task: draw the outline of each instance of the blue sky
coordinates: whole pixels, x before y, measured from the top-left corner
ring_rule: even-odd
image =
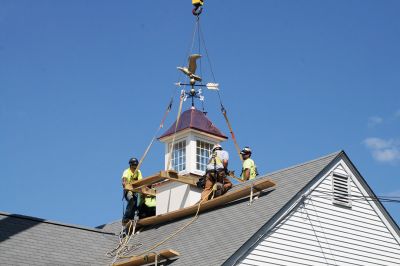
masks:
[[[176,68],[185,63],[194,23],[189,1],[12,1],[2,0],[0,6],[0,211],[34,216],[69,223],[94,226],[119,219],[122,213],[120,177],[130,156],[141,156],[158,126],[170,97],[175,94],[173,109],[166,122],[166,128],[175,120],[178,104],[178,89],[172,84],[181,78]],[[207,1],[200,21],[223,101],[240,145],[252,146],[254,158],[262,174],[290,166],[344,149],[377,195],[400,196],[400,30],[399,1],[342,0],[338,1]],[[229,133],[219,109],[218,97],[215,92],[205,91],[205,106],[209,117],[225,134]],[[141,168],[145,177],[162,169],[164,146],[156,142]],[[240,163],[231,140],[224,145],[231,154],[230,168],[239,171]],[[385,204],[396,221],[400,223],[400,204]],[[204,79],[212,79],[203,60]],[[186,101],[184,110],[190,106]]]

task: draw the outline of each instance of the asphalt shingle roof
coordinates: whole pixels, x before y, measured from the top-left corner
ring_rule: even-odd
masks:
[[[172,249],[178,251],[181,255],[172,265],[220,265],[226,260],[253,235],[282,208],[304,187],[341,153],[337,152],[313,161],[278,171],[259,178],[272,179],[278,184],[274,190],[264,193],[252,205],[248,206],[249,199],[247,198],[232,202],[220,208],[203,213],[187,228],[170,240],[153,250]],[[161,241],[168,236],[190,221],[194,217],[192,216],[180,220],[147,228],[132,239],[132,244],[142,246],[131,254],[136,255]],[[104,230],[115,230],[115,223],[104,227]],[[243,183],[234,187],[234,190],[249,184]]]
[[[233,254],[279,211],[336,158],[342,153],[338,152],[315,160],[271,173],[260,178],[273,179],[278,184],[274,190],[263,193],[252,205],[248,206],[248,198],[243,199],[227,204],[222,207],[203,213],[188,227],[173,238],[153,250],[157,252],[163,249],[172,249],[178,251],[181,255],[171,265],[220,265]],[[0,213],[0,264],[27,265],[108,265],[111,260],[104,255],[117,245],[117,236],[108,234],[112,232],[118,233],[120,229],[120,221],[105,225],[102,229],[88,228],[52,222],[30,217]],[[131,240],[130,245],[138,247],[130,254],[135,255],[144,251],[161,241],[190,221],[193,216],[163,224],[147,227],[138,234]],[[248,184],[243,183],[234,187],[233,190]]]
[[[117,244],[117,237],[106,233],[94,228],[88,228],[52,222],[41,219],[25,216],[9,214],[0,212],[0,265],[107,265],[108,261],[104,254]]]

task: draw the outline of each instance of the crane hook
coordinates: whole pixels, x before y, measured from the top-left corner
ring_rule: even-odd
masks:
[[[202,12],[203,10],[204,9],[200,6],[196,6],[192,11],[192,13],[193,15],[198,17]]]
[[[193,3],[194,9],[193,8],[192,13],[193,15],[198,17],[202,12],[203,9],[202,6],[204,4],[204,0],[192,0],[192,5]]]

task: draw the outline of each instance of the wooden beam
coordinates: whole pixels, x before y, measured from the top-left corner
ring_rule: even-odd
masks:
[[[151,189],[146,187],[134,188],[129,184],[126,184],[125,187],[125,189],[131,191],[144,194],[144,195],[155,196],[156,196],[156,192],[155,189]]]
[[[250,195],[251,188],[251,184],[253,184],[253,189],[259,191],[263,190],[267,188],[273,187],[277,184],[270,179],[264,179],[251,182],[252,181],[248,181],[248,186],[243,187],[235,191],[228,192],[221,196],[207,201],[202,203],[200,208],[200,212],[201,212],[224,205],[232,201],[237,200]],[[195,214],[197,210],[199,202],[198,204],[181,209],[167,213],[138,220],[138,226],[154,225],[165,222],[176,220],[176,219]]]
[[[234,175],[234,171],[229,171],[228,176],[232,178],[241,183],[245,182],[246,181],[241,178],[237,177]]]
[[[166,179],[195,186],[199,178],[198,176],[192,175],[191,174],[185,175],[178,175],[177,171],[171,170],[167,170],[169,171],[161,171],[153,175],[143,178],[142,180],[136,181],[126,185],[126,189],[131,190],[136,192],[140,192],[139,190],[135,190],[137,189],[163,180]]]
[[[182,183],[183,183],[191,185],[196,186],[197,180],[198,182],[199,177],[190,174],[186,175],[177,175],[179,174],[175,171],[171,170],[167,171],[161,171],[160,174],[163,177],[168,179],[172,181],[176,181]]]
[[[159,172],[155,174],[144,178],[141,180],[136,181],[131,183],[130,185],[131,185],[133,189],[152,184],[156,182],[158,182],[164,179],[165,178],[161,177],[161,172]]]
[[[155,196],[156,196],[156,191],[155,189],[151,189],[147,187],[142,187],[141,190],[142,193],[146,195]]]
[[[139,266],[155,262],[156,258],[156,253],[148,253],[148,254],[140,256],[134,256],[132,257],[128,260],[114,263],[113,266]],[[167,249],[169,250],[162,250],[158,252],[157,253],[157,261],[159,262],[163,260],[172,258],[176,257],[180,255],[178,252],[171,249]]]

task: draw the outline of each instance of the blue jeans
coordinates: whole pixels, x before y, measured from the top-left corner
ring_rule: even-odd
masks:
[[[127,204],[123,219],[130,219],[130,220],[134,219],[135,212],[138,208],[137,207],[137,194],[132,192],[133,191],[127,191],[124,196],[126,201],[127,201]]]

